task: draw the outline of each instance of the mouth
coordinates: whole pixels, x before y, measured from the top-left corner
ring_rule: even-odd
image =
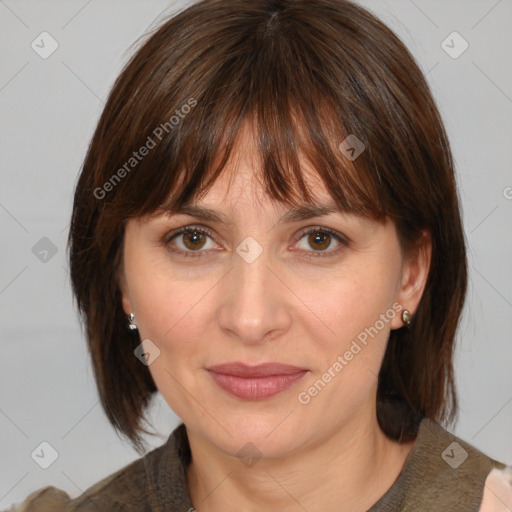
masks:
[[[247,400],[260,400],[272,397],[288,389],[307,374],[309,370],[290,365],[286,365],[279,363],[266,363],[254,366],[249,366],[242,363],[235,362],[212,366],[206,369],[218,386],[225,391],[239,398]]]

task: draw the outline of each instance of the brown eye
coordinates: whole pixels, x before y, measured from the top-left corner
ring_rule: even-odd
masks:
[[[183,257],[199,256],[203,256],[210,252],[208,249],[214,249],[216,245],[213,241],[213,235],[209,229],[192,226],[188,226],[171,233],[164,239],[165,243],[169,250]]]
[[[349,246],[349,242],[344,236],[329,228],[315,227],[303,232],[298,238],[297,246],[309,257],[335,256]]]
[[[184,244],[188,249],[192,250],[196,250],[200,249],[206,244],[206,238],[203,232],[193,230],[195,231],[186,232],[182,234],[182,239]]]
[[[308,237],[308,242],[312,248],[319,250],[324,250],[330,246],[331,240],[331,235],[320,231],[315,232],[311,232]]]

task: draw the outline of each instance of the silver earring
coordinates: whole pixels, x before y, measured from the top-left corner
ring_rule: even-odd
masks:
[[[402,313],[402,320],[404,324],[408,327],[409,327],[411,323],[412,317],[411,313],[407,310],[404,310]]]
[[[135,317],[133,313],[130,313],[128,317],[128,328],[133,331],[138,329],[138,326],[134,323]]]

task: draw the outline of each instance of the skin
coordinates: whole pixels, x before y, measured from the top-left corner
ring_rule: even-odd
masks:
[[[238,148],[225,170],[206,195],[195,203],[223,213],[229,219],[227,224],[180,214],[131,219],[126,224],[123,267],[120,282],[124,312],[134,313],[142,341],[149,338],[161,351],[149,368],[159,390],[170,407],[186,425],[193,459],[186,472],[193,506],[201,512],[233,510],[256,511],[318,511],[329,510],[362,511],[374,504],[396,480],[414,442],[400,444],[387,438],[378,425],[375,407],[378,375],[391,329],[404,326],[398,312],[308,404],[299,403],[298,395],[317,381],[350,347],[353,340],[397,303],[414,313],[424,289],[431,257],[431,244],[428,235],[414,254],[402,255],[393,222],[381,223],[338,212],[305,220],[283,223],[277,221],[290,207],[269,200],[257,179],[260,163],[251,137],[247,130],[241,134]],[[308,374],[286,391],[268,399],[252,401],[233,397],[218,387],[205,368],[234,360],[247,363],[279,362],[309,369]],[[248,235],[254,238],[264,251],[250,264],[235,251]],[[319,204],[332,204],[333,200],[318,177],[305,166],[305,174]],[[328,235],[326,244],[302,233],[309,228],[329,228],[350,239],[348,247]],[[208,227],[213,235],[194,239],[184,234],[172,238],[173,231],[186,226]],[[236,453],[249,442],[257,448],[255,465],[247,466]],[[188,252],[189,257],[172,252],[171,248]]]

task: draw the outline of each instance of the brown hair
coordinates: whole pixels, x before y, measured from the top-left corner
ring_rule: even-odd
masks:
[[[451,151],[443,125],[426,80],[407,49],[392,31],[366,10],[346,0],[202,0],[171,18],[150,34],[116,80],[90,144],[76,188],[69,239],[70,270],[73,289],[84,325],[102,405],[111,423],[140,450],[145,408],[156,388],[148,369],[132,354],[141,338],[127,329],[118,283],[125,220],[156,212],[163,205],[177,209],[206,191],[224,168],[243,123],[249,119],[256,129],[265,187],[270,197],[288,204],[312,202],[298,158],[307,159],[343,210],[382,220],[387,216],[394,220],[403,251],[412,248],[424,228],[432,234],[432,258],[427,284],[410,329],[392,330],[378,382],[378,420],[385,434],[395,439],[412,439],[420,417],[454,421],[457,405],[452,363],[454,339],[466,292],[467,264]],[[354,161],[338,147],[348,135],[355,135],[366,148]],[[394,404],[408,411],[407,421],[399,425],[384,404]]]

